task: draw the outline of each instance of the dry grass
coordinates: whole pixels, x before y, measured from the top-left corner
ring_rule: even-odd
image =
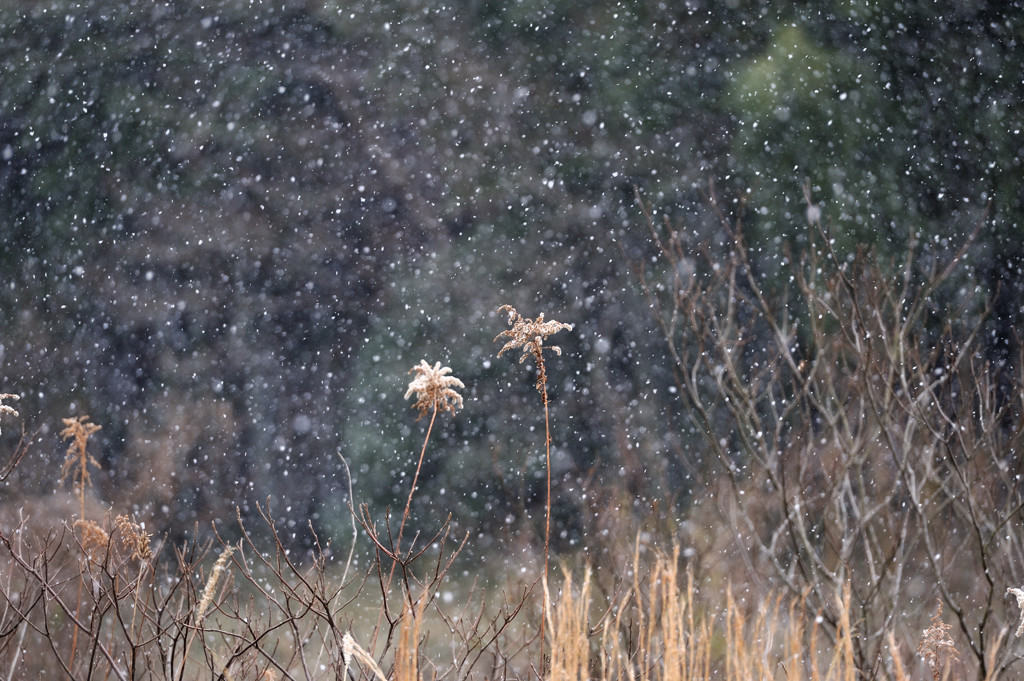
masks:
[[[267,514],[273,545],[261,549],[244,529],[242,543],[222,546],[215,561],[209,561],[209,547],[183,546],[170,558],[152,550],[149,535],[125,515],[108,526],[98,522],[64,553],[65,538],[52,535],[35,544],[24,526],[0,533],[5,568],[0,574],[0,632],[0,673],[10,680],[43,674],[124,679],[238,678],[346,678],[358,681],[439,681],[443,679],[543,679],[550,681],[740,681],[775,679],[790,681],[854,681],[860,677],[853,649],[864,634],[853,620],[849,587],[833,593],[829,607],[839,615],[832,628],[800,598],[746,594],[741,598],[728,584],[721,590],[698,582],[678,547],[668,553],[637,540],[632,557],[610,592],[595,591],[592,571],[587,565],[564,566],[557,581],[542,576],[543,606],[549,655],[543,672],[526,661],[534,627],[526,616],[528,588],[502,600],[496,610],[482,601],[497,594],[477,592],[478,608],[465,600],[445,605],[438,596],[448,573],[443,551],[437,555],[432,574],[409,569],[416,592],[404,591],[397,616],[366,586],[385,585],[381,563],[357,582],[340,583],[322,556],[305,566],[290,559]],[[926,670],[933,679],[948,677],[958,656],[950,627],[937,610],[920,644],[919,665],[900,655],[894,631],[886,633],[894,681],[918,679],[906,669]],[[358,602],[378,602],[378,625],[355,613]],[[87,585],[78,608],[70,597],[81,585]],[[78,632],[80,644],[75,650],[70,632]],[[382,628],[395,627],[395,636],[382,635]],[[356,630],[370,643],[365,647],[357,641]]]
[[[856,634],[847,615],[842,620],[837,640],[827,640],[816,620],[807,616],[799,602],[785,603],[778,597],[756,604],[740,604],[729,589],[719,600],[698,594],[691,574],[682,572],[678,550],[671,554],[657,553],[647,561],[635,555],[634,580],[625,593],[609,603],[596,603],[591,591],[590,573],[586,570],[578,587],[569,572],[565,570],[560,593],[549,603],[551,662],[548,678],[554,681],[583,681],[587,679],[651,681],[748,681],[752,679],[774,679],[824,681],[853,681],[858,676],[851,651]],[[843,613],[849,613],[849,592],[835,594],[836,607]]]

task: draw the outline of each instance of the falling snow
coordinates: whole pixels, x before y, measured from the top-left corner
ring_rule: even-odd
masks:
[[[315,533],[344,542],[351,532],[349,503],[396,509],[404,502],[425,425],[402,399],[411,366],[440,362],[464,383],[464,410],[438,424],[419,479],[411,522],[429,528],[451,511],[454,525],[478,537],[470,551],[482,551],[544,515],[543,418],[530,376],[495,357],[503,303],[574,326],[556,339],[563,352],[549,363],[555,551],[569,551],[600,530],[594,495],[615,490],[680,522],[716,450],[741,478],[746,465],[735,434],[711,434],[692,410],[645,290],[674,292],[724,271],[725,224],[741,225],[750,257],[736,273],[745,296],[748,273],[773,291],[799,289],[796,268],[814,241],[812,225],[826,226],[834,256],[853,271],[862,248],[896,264],[907,258],[921,272],[940,271],[981,224],[958,287],[922,313],[936,339],[968,300],[987,297],[990,306],[979,326],[978,357],[1007,376],[1017,364],[1024,297],[1024,111],[1022,97],[1024,4],[816,2],[566,2],[559,0],[456,4],[391,1],[302,3],[117,3],[56,1],[0,7],[0,259],[5,277],[0,294],[0,391],[17,395],[26,430],[40,441],[19,494],[53,492],[46,470],[59,457],[59,419],[89,415],[96,424],[94,494],[103,503],[133,508],[152,530],[175,538],[236,516],[254,520],[267,502],[294,549],[309,550]],[[774,361],[741,338],[700,387],[729,384],[735,361],[762,371]],[[781,323],[794,353],[831,312],[823,306],[816,321],[799,308]],[[667,267],[643,211],[685,236],[661,246],[685,251]],[[764,407],[781,414],[794,396],[780,392]],[[18,436],[17,426],[3,421],[3,443]],[[922,375],[949,381],[945,368],[933,366]],[[763,319],[739,319],[758,335]],[[771,429],[753,438],[773,447]]]

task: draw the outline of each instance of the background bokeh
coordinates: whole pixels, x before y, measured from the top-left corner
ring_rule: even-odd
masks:
[[[685,507],[704,448],[678,403],[665,346],[630,266],[650,262],[654,250],[635,194],[711,250],[723,235],[705,200],[711,184],[733,218],[742,218],[757,269],[781,287],[807,233],[805,182],[843,254],[871,246],[878,258],[900,258],[912,240],[924,266],[956,249],[981,220],[985,222],[967,270],[993,298],[983,346],[992,363],[1015,362],[1024,278],[1024,2],[598,0],[289,2],[2,1],[0,9],[0,390],[23,395],[18,407],[38,443],[0,495],[14,499],[53,492],[64,448],[57,436],[61,417],[88,414],[103,428],[93,439],[95,495],[103,504],[128,506],[171,539],[267,502],[298,547],[309,545],[309,527],[343,542],[349,534],[348,483],[337,453],[351,464],[355,502],[395,508],[404,500],[425,428],[402,398],[412,366],[422,359],[448,365],[467,385],[465,412],[439,420],[427,457],[412,522],[435,528],[448,512],[486,548],[526,517],[543,522],[543,415],[530,367],[496,355],[501,303],[576,325],[555,339],[564,354],[550,362],[556,549],[574,545],[590,528],[585,490],[625,490],[638,513]],[[17,442],[15,428],[3,427],[4,442]]]

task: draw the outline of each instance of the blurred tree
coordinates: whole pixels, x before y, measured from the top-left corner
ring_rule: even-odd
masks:
[[[89,410],[104,422],[107,497],[127,496],[162,522],[231,518],[233,506],[271,497],[294,516],[317,518],[320,498],[338,497],[343,487],[335,454],[341,435],[326,403],[346,386],[346,359],[360,340],[385,271],[421,243],[420,226],[401,202],[404,193],[380,171],[361,112],[367,106],[350,70],[339,70],[349,46],[333,26],[304,10],[252,10],[227,4],[218,15],[188,2],[108,9],[102,3],[4,8],[4,61],[2,119],[4,241],[1,254],[12,284],[3,291],[3,306],[17,322],[6,327],[6,379],[32,398],[37,419],[51,421],[70,410]],[[171,400],[207,406],[184,430]],[[126,489],[118,471],[134,471],[134,490]],[[172,464],[136,461],[142,455],[171,458]]]
[[[532,502],[521,399],[531,390],[488,365],[494,308],[504,302],[579,324],[551,381],[567,418],[554,419],[567,527],[585,525],[578,492],[584,480],[627,481],[638,498],[655,498],[683,488],[691,434],[673,412],[672,379],[625,262],[650,257],[633,187],[708,243],[722,236],[699,196],[709,177],[728,195],[758,184],[751,218],[765,268],[804,224],[800,187],[806,175],[844,244],[942,232],[954,242],[992,200],[998,236],[1013,245],[1020,218],[1021,108],[1019,93],[1021,4],[802,2],[474,2],[455,6],[411,0],[309,3],[161,2],[140,6],[56,0],[0,5],[0,259],[9,283],[1,289],[4,390],[22,392],[22,412],[54,424],[70,410],[94,416],[108,476],[104,498],[129,497],[163,526],[225,518],[271,496],[282,517],[315,519],[319,527],[346,527],[336,450],[348,452],[364,498],[385,506],[404,467],[408,415],[400,402],[408,367],[423,358],[450,363],[472,392],[449,434],[453,455],[434,459],[422,483],[459,497],[471,522],[505,521],[494,509],[524,512]],[[485,463],[503,446],[506,466],[524,460],[522,486],[502,492]],[[1001,339],[1016,325],[1017,289],[1003,287],[995,317]],[[1014,249],[1003,245],[989,280],[1017,276]]]
[[[736,113],[736,133],[731,140],[735,166],[757,190],[752,201],[762,210],[757,222],[761,238],[796,240],[806,224],[800,185],[808,178],[841,247],[847,253],[857,243],[885,243],[899,248],[913,237],[956,246],[974,227],[989,204],[994,231],[985,236],[1012,262],[1018,259],[1024,207],[1019,189],[1024,176],[1024,116],[1017,73],[1024,67],[1024,53],[1019,49],[1024,18],[1023,3],[876,3],[843,1],[810,3],[780,17],[769,43],[745,62],[723,100]],[[999,278],[1016,291],[1022,284],[1004,259],[988,277],[994,289]]]

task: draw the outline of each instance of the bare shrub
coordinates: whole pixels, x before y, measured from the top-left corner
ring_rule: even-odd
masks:
[[[365,532],[377,550],[375,560],[359,578],[348,579],[353,552],[344,566],[334,564],[312,529],[315,551],[302,560],[293,557],[267,506],[255,506],[263,524],[256,539],[238,512],[237,542],[200,545],[194,540],[170,548],[153,541],[147,529],[124,513],[113,518],[96,503],[89,488],[89,467],[98,465],[88,450],[89,436],[99,429],[83,417],[66,420],[63,435],[71,441],[61,477],[71,479],[73,491],[38,501],[5,501],[0,510],[0,673],[5,678],[102,678],[127,679],[240,678],[390,678],[394,679],[500,677],[518,665],[534,635],[514,628],[530,592],[514,590],[494,609],[473,586],[461,601],[448,604],[439,595],[466,537],[449,551],[450,524],[447,519],[433,538],[401,540],[409,504],[394,538],[388,516],[379,530],[364,505],[361,515]],[[410,385],[429,409],[455,412],[461,383],[436,366]],[[428,656],[430,637],[444,631],[449,658],[440,663]],[[12,472],[25,450],[21,444],[7,466]],[[401,578],[393,595],[391,577],[396,567]]]
[[[979,336],[987,308],[962,265],[973,236],[947,262],[917,256],[914,243],[900,262],[862,251],[847,257],[836,253],[821,218],[808,225],[806,250],[801,255],[781,254],[782,285],[759,274],[744,237],[742,222],[722,206],[712,191],[707,201],[727,239],[723,250],[693,261],[701,246],[688,242],[684,226],[659,221],[644,207],[656,256],[635,268],[665,338],[686,413],[702,436],[715,462],[704,469],[704,498],[695,503],[689,518],[689,538],[699,553],[719,560],[714,570],[740,580],[753,601],[781,587],[802,600],[807,611],[820,613],[835,638],[843,620],[833,595],[849,588],[851,616],[860,634],[851,640],[856,667],[863,678],[895,677],[901,669],[884,655],[886,633],[894,629],[912,640],[927,626],[923,604],[938,596],[955,617],[957,644],[970,657],[963,662],[982,679],[1006,670],[1018,656],[999,645],[1012,618],[1004,598],[1006,586],[1022,583],[1024,536],[1018,529],[1022,518],[1021,395],[1003,400],[997,381],[1020,385],[1019,375],[1001,375],[984,361]]]

